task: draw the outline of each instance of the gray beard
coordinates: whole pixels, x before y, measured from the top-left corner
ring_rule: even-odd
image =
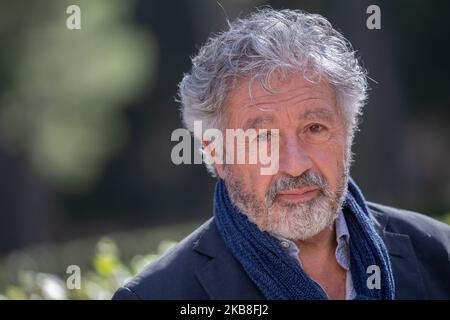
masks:
[[[230,198],[237,208],[248,217],[250,221],[256,224],[262,231],[266,231],[275,236],[293,240],[305,240],[317,234],[334,223],[338,213],[346,196],[348,177],[349,177],[348,170],[341,168],[342,174],[338,182],[336,191],[332,192],[330,187],[325,178],[321,174],[308,171],[297,177],[280,177],[272,183],[267,192],[264,203],[258,200],[255,193],[246,189],[241,178],[233,175],[226,165],[225,171],[226,175],[225,181]],[[310,201],[305,203],[294,204],[277,201],[276,194],[281,191],[304,187],[308,186],[318,186],[320,190],[320,194]]]

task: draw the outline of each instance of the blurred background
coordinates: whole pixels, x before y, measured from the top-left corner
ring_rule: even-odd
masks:
[[[165,251],[212,214],[213,180],[202,165],[174,165],[170,160],[171,149],[177,143],[169,141],[172,131],[182,126],[175,96],[182,74],[190,71],[190,59],[211,33],[222,31],[227,21],[245,15],[257,6],[270,5],[275,8],[301,9],[323,15],[351,41],[369,72],[371,89],[370,97],[354,147],[355,159],[352,174],[369,200],[421,212],[450,223],[450,126],[450,68],[449,57],[450,22],[444,14],[450,11],[450,3],[446,1],[353,1],[227,0],[151,0],[58,0],[22,1],[0,0],[0,299],[107,299],[122,282]],[[381,8],[381,30],[370,30],[366,28],[367,6],[375,4]],[[69,290],[66,286],[68,265],[81,266],[81,290]],[[77,4],[81,10],[81,30],[68,30],[66,8]]]

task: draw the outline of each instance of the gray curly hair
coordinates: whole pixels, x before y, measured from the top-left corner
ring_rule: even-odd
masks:
[[[224,125],[224,105],[227,96],[237,79],[257,79],[266,90],[270,90],[270,76],[275,72],[287,73],[301,72],[305,78],[313,82],[323,77],[335,89],[338,102],[347,125],[349,146],[351,145],[360,114],[367,97],[367,81],[366,72],[361,66],[351,45],[344,36],[333,28],[329,21],[320,15],[306,13],[299,10],[276,10],[269,8],[259,10],[245,18],[229,23],[229,29],[211,37],[192,60],[192,71],[185,75],[179,85],[179,100],[181,104],[182,119],[186,128],[193,133],[194,121],[202,121],[203,130],[211,128],[223,129]],[[208,168],[214,176],[214,168],[208,164]]]

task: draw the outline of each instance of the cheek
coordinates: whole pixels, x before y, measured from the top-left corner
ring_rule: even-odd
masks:
[[[260,201],[262,201],[265,199],[265,195],[269,187],[272,177],[273,176],[267,175],[261,175],[260,165],[256,165],[234,165],[236,168],[235,174],[244,182],[246,189],[255,194]]]
[[[332,188],[335,189],[338,181],[345,167],[345,143],[339,142],[340,143],[332,142],[315,147],[311,153],[311,158],[315,166],[321,174],[323,174]]]

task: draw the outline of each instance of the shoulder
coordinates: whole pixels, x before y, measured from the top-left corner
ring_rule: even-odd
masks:
[[[448,299],[450,295],[450,227],[445,224],[420,213],[390,207],[372,203],[368,203],[368,207],[375,221],[375,226],[386,245],[390,256],[396,283],[396,295],[403,299]]]
[[[407,210],[404,210],[369,202],[368,207],[377,222],[381,224],[384,232],[404,234],[409,237],[416,252],[419,256],[432,255],[439,255],[441,260],[443,258],[450,262],[450,226],[443,223],[423,214]]]
[[[433,236],[437,236],[439,240],[450,242],[450,226],[424,214],[412,211],[400,209],[375,203],[368,202],[369,209],[376,219],[382,221],[386,230],[394,232],[417,235],[418,236],[423,236],[426,238],[432,238]]]
[[[132,299],[141,299],[145,300],[150,299],[206,299],[204,291],[195,275],[198,268],[210,259],[208,256],[198,253],[195,248],[200,238],[206,233],[211,232],[213,221],[214,220],[210,219],[180,242],[172,248],[165,254],[157,260],[149,265],[141,272],[129,281],[114,294],[113,299],[121,300]]]

